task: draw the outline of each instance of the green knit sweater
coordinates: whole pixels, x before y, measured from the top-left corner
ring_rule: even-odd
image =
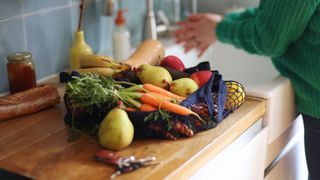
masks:
[[[298,111],[320,119],[320,0],[261,0],[259,7],[247,9],[245,12],[239,13],[226,14],[223,20],[218,25],[216,31],[218,39],[222,42],[231,44],[250,53],[262,55],[271,57],[272,61],[274,65],[281,75],[287,77],[291,80],[296,96],[296,105]]]

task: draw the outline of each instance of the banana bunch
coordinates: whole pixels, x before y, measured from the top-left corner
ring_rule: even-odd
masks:
[[[229,110],[233,110],[232,111],[238,108],[244,103],[246,95],[244,87],[238,82],[234,81],[225,81],[227,92],[225,105],[225,109]]]
[[[81,74],[91,73],[95,73],[101,76],[108,77],[112,77],[114,73],[118,73],[122,71],[130,69],[130,67],[129,66],[115,61],[112,57],[108,56],[96,55],[92,54],[94,55],[86,55],[80,58],[80,68],[78,69],[73,69]]]

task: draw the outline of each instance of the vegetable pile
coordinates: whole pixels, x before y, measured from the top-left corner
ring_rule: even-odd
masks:
[[[90,73],[74,76],[67,74],[59,74],[67,77],[64,100],[67,110],[65,117],[65,121],[71,128],[70,140],[75,140],[83,131],[88,132],[93,135],[99,135],[99,139],[102,146],[115,150],[119,150],[129,145],[132,140],[132,132],[135,136],[144,137],[152,137],[173,139],[177,139],[181,137],[190,137],[199,132],[213,128],[244,102],[245,98],[245,92],[243,87],[238,83],[233,81],[227,82],[223,81],[221,76],[218,71],[212,71],[208,70],[209,64],[200,63],[197,67],[189,68],[182,72],[165,67],[148,65],[142,65],[137,68],[126,70],[111,77],[107,77]],[[199,69],[206,69],[206,72],[199,71]],[[125,140],[119,137],[127,137]],[[164,65],[171,65],[169,62]],[[131,127],[135,127],[133,132]],[[121,139],[112,139],[117,137]]]
[[[164,109],[171,112],[181,115],[194,115],[200,118],[197,114],[186,108],[177,104],[175,104],[186,98],[174,94],[151,84],[145,84],[142,86],[131,83],[126,82],[116,81],[111,78],[101,77],[95,74],[86,74],[82,77],[76,77],[70,82],[66,86],[66,93],[71,100],[72,104],[70,108],[74,109],[77,108],[86,107],[86,111],[91,112],[92,105],[96,105],[99,107],[103,104],[108,102],[110,106],[114,106],[118,101],[122,101],[131,111],[147,111],[151,110]],[[121,84],[132,85],[132,86],[128,88],[124,88]]]
[[[187,108],[178,104],[186,98],[174,94],[166,90],[151,84],[138,85],[133,83],[120,81],[115,81],[114,79],[106,77],[102,77],[95,74],[86,74],[80,77],[73,77],[71,81],[66,84],[65,102],[69,113],[66,117],[71,116],[72,140],[77,137],[77,129],[84,129],[94,135],[97,134],[98,126],[102,118],[106,115],[108,111],[117,106],[118,102],[123,102],[122,108],[127,111],[134,112],[156,112],[161,113],[162,119],[166,119],[168,120],[173,117],[173,114],[178,115],[193,115],[196,119],[202,120],[198,114]],[[93,127],[91,123],[89,123],[83,126],[78,124],[79,122],[88,120],[82,120],[89,117],[94,118],[96,123]],[[150,115],[146,120],[152,120]]]

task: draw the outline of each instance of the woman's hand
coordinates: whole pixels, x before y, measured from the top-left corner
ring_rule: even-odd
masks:
[[[199,51],[198,57],[199,56],[200,57],[210,45],[216,41],[216,34],[215,32],[217,24],[222,20],[222,16],[216,14],[212,14],[205,13],[201,14],[195,14],[188,17],[186,21],[180,22],[176,24],[180,26],[180,29],[179,29],[174,32],[174,36],[176,40],[176,43],[182,43],[185,49],[185,52],[187,52],[194,48],[198,49]]]

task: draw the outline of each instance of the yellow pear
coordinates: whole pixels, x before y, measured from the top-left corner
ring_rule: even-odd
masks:
[[[169,88],[172,93],[185,97],[187,97],[189,96],[199,88],[198,84],[193,80],[190,78],[181,78],[176,80],[171,83]]]
[[[139,66],[138,69],[137,75],[143,84],[149,83],[157,86],[163,88],[167,88],[170,83],[172,82],[172,78],[170,74],[165,68],[157,66],[155,66],[147,64],[143,64]]]
[[[127,114],[124,110],[118,108],[114,108],[109,112],[100,125],[98,134],[99,136],[99,141],[102,146],[108,149],[113,150],[120,150],[130,145],[133,139],[134,133],[134,128]]]

